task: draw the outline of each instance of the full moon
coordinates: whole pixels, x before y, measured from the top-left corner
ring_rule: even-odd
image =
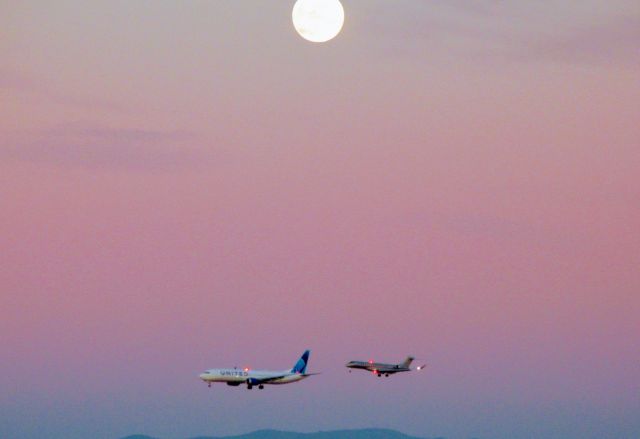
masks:
[[[299,35],[305,39],[312,42],[325,42],[335,37],[341,31],[344,21],[344,10],[339,0],[297,0],[292,11],[292,18],[294,26]]]

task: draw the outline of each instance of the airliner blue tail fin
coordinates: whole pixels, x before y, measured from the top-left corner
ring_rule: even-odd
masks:
[[[309,359],[310,351],[306,350],[299,359],[291,370],[292,373],[300,373],[304,374],[306,371],[307,364]]]

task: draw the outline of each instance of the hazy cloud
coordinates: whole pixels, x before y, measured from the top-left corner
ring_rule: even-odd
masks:
[[[613,58],[635,62],[640,61],[640,17],[626,17],[603,25],[599,25],[556,36],[545,36],[522,39],[519,44],[515,44],[508,54],[512,57],[527,59],[545,59],[557,61],[588,62],[606,61]]]
[[[18,73],[14,71],[0,68],[0,89],[28,90],[34,87],[34,81],[26,75]]]
[[[640,59],[640,8],[621,0],[618,11],[613,7],[601,8],[594,2],[569,5],[552,0],[527,4],[518,4],[496,0],[460,1],[437,0],[421,2],[400,1],[405,7],[391,7],[388,2],[377,2],[370,8],[366,18],[367,26],[374,32],[385,36],[385,41],[392,53],[404,53],[419,50],[433,55],[438,53],[448,57],[473,56],[490,56],[493,61],[500,57],[506,60],[536,60],[580,62],[606,62],[612,59],[636,61]]]
[[[0,155],[6,159],[51,163],[63,166],[74,166],[111,169],[116,168],[155,171],[166,171],[183,167],[196,167],[215,162],[219,157],[210,149],[202,145],[195,133],[181,130],[154,130],[104,127],[78,124],[66,124],[52,129],[40,131],[26,135],[26,139],[0,147]]]
[[[96,97],[64,94],[60,92],[50,85],[35,76],[12,70],[0,68],[0,88],[22,96],[27,95],[31,96],[36,99],[40,99],[49,103],[59,105],[73,107],[85,110],[92,110],[113,111],[120,112],[127,111],[126,107],[115,102]]]

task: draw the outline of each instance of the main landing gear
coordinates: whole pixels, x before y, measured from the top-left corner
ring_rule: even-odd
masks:
[[[259,384],[257,388],[261,390],[264,389],[264,385],[263,384]],[[251,390],[253,387],[253,385],[248,384],[247,387],[248,390]]]

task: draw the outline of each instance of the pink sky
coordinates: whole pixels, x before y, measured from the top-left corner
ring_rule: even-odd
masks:
[[[640,6],[634,1],[565,3],[556,0],[528,6],[486,1],[344,1],[347,18],[342,35],[325,45],[313,45],[297,37],[290,23],[291,2],[226,1],[25,3],[0,5],[0,207],[0,438],[111,439],[138,432],[170,438],[241,433],[265,427],[306,431],[378,426],[418,435],[457,438],[616,438],[640,436],[640,182]],[[289,368],[304,349],[312,349],[310,369],[324,373],[302,383],[255,392],[224,387],[207,389],[196,377],[204,368],[243,365],[266,368]],[[363,374],[348,374],[342,365],[352,359],[401,360],[410,353],[430,364],[426,372],[381,381]]]

